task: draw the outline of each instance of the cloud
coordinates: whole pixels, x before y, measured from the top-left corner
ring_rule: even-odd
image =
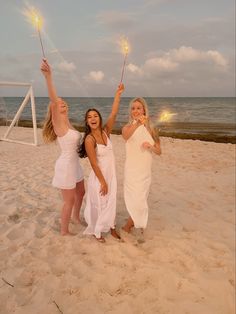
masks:
[[[61,62],[55,65],[54,64],[54,69],[58,70],[62,72],[68,72],[70,73],[76,70],[76,67],[73,62],[69,62],[65,60]]]
[[[170,72],[174,71],[178,68],[179,64],[167,56],[163,56],[165,57],[159,58],[159,57],[146,60],[144,67],[150,71],[156,70],[161,71]]]
[[[90,71],[89,76],[87,78],[88,80],[93,81],[97,83],[99,83],[103,80],[104,76],[104,73],[101,71]]]
[[[149,76],[153,74],[181,72],[184,68],[192,72],[198,67],[202,68],[204,71],[204,68],[211,72],[216,70],[220,72],[227,70],[228,64],[228,60],[219,52],[215,50],[202,51],[189,47],[183,46],[177,49],[173,49],[166,52],[159,56],[153,57],[146,60],[143,65],[137,66],[139,65],[130,64],[126,67],[130,73],[138,74],[141,76]]]
[[[215,51],[209,50],[206,54],[208,58],[214,61],[217,65],[222,67],[225,68],[228,66],[228,62],[219,52]]]
[[[176,61],[180,63],[193,62],[197,61],[208,62],[212,62],[216,65],[223,68],[226,68],[228,63],[227,61],[218,51],[214,50],[203,51],[194,49],[191,47],[187,47],[183,46],[178,49],[171,50],[170,52],[166,54],[166,56],[171,58]]]
[[[134,73],[140,75],[144,74],[142,72],[142,71],[137,65],[130,63],[131,64],[127,65],[127,70],[131,72],[132,73]]]

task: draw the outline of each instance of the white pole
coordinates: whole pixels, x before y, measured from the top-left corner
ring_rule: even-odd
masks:
[[[6,139],[9,134],[14,126],[16,122],[20,116],[23,110],[29,99],[31,90],[30,88],[26,96],[18,110],[7,131],[4,135],[3,139]]]
[[[0,86],[29,86],[30,88],[31,84],[30,83],[26,83],[12,82],[7,82],[7,81],[5,82],[1,81],[0,84]]]
[[[34,142],[36,146],[38,145],[37,134],[37,125],[36,118],[35,103],[33,89],[31,85],[30,90],[31,103],[32,115],[33,122],[34,138]]]

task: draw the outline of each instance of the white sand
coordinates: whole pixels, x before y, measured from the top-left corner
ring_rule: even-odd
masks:
[[[210,143],[197,141],[162,138],[162,157],[154,157],[152,186],[149,199],[150,211],[148,227],[145,236],[145,243],[139,244],[135,235],[124,235],[125,243],[116,242],[110,235],[106,236],[107,243],[101,244],[92,238],[83,236],[84,226],[72,226],[72,230],[77,231],[78,235],[74,237],[60,237],[59,232],[59,223],[61,200],[60,193],[51,186],[54,163],[60,151],[55,144],[47,146],[41,143],[39,147],[28,146],[0,141],[0,272],[0,313],[33,314],[55,314],[59,313],[70,314],[101,314],[105,313],[128,314],[168,314],[234,314],[234,271],[234,253],[235,167],[235,145]],[[124,204],[122,187],[123,181],[124,143],[121,137],[113,135],[112,139],[115,152],[119,187],[118,192],[117,223],[118,229],[124,224],[127,214]],[[33,139],[32,129],[18,128],[13,132],[20,139]],[[90,170],[88,160],[82,160],[86,179]],[[0,127],[0,138],[5,131],[6,127]]]

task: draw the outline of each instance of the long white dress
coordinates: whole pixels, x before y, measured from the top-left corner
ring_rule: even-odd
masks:
[[[108,193],[104,196],[100,196],[100,182],[92,169],[88,179],[87,183],[86,206],[84,212],[85,221],[86,221],[88,225],[83,234],[90,234],[94,235],[98,238],[102,237],[101,236],[101,232],[108,232],[111,228],[115,228],[116,204],[117,181],[116,178],[115,164],[111,140],[107,136],[107,145],[100,144],[96,144],[96,151],[97,161],[103,175],[108,186]]]
[[[136,228],[146,228],[148,219],[148,207],[147,200],[149,192],[151,180],[152,153],[141,146],[143,142],[147,141],[153,145],[154,141],[151,135],[148,131],[144,125],[140,125],[135,131],[132,135],[126,142],[126,155],[124,175],[124,198],[127,210],[133,221]]]
[[[55,187],[62,189],[72,189],[76,187],[76,183],[83,180],[83,171],[81,167],[77,150],[81,135],[77,130],[71,129],[69,128],[66,134],[61,137],[57,137],[57,141],[61,149],[61,153],[55,164],[55,170],[53,179],[52,184]]]

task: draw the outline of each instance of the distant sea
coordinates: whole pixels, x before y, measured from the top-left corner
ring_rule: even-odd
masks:
[[[167,97],[163,98],[155,97],[144,97],[148,103],[150,118],[154,126],[158,128],[161,136],[167,136],[181,138],[187,138],[204,140],[208,141],[236,143],[236,98],[232,97]],[[113,97],[95,97],[91,98],[77,97],[64,97],[69,106],[70,118],[73,124],[80,130],[84,124],[84,114],[88,108],[95,108],[101,111],[104,123],[110,112],[113,100]],[[3,125],[9,124],[23,100],[23,97],[0,97],[0,124]],[[120,108],[115,127],[116,133],[120,133],[122,126],[128,122],[128,109],[129,103],[132,98],[123,97],[120,104]],[[49,100],[45,97],[35,97],[37,122],[41,125],[47,110]],[[28,126],[32,126],[31,110],[30,103],[28,103],[22,113],[20,118],[19,125]],[[167,111],[173,114],[170,121],[165,123],[158,122],[160,115],[162,111]]]

